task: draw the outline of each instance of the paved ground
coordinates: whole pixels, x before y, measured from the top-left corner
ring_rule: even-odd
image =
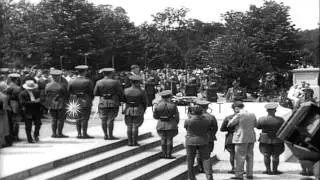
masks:
[[[299,163],[286,163],[282,162],[291,154],[288,150],[281,158],[282,163],[279,168],[286,173],[279,176],[266,176],[260,173],[264,170],[264,166],[262,162],[263,158],[258,149],[258,143],[255,146],[255,167],[254,165],[255,176],[259,179],[299,179],[302,177],[298,173],[300,169]],[[225,134],[219,131],[217,134],[217,140],[215,147],[215,152],[221,161],[215,166],[216,172],[215,179],[227,179],[231,177],[231,175],[225,172],[230,169],[228,161],[229,155],[224,149],[224,140]],[[225,103],[219,104],[215,103],[210,106],[212,112],[217,118],[219,127],[221,126],[222,120],[226,115],[232,114],[231,103]],[[89,134],[94,135],[96,140],[101,141],[103,137],[102,129],[99,127],[100,123],[99,117],[95,113],[97,102],[96,100],[89,126]],[[49,146],[48,142],[52,141],[51,132],[50,119],[44,119],[40,135],[41,144],[40,142],[38,148]],[[14,146],[20,146],[20,150],[15,152],[19,154],[20,157],[33,155],[36,159],[36,154],[43,153],[43,151],[33,152],[27,150],[28,144],[25,142],[25,138],[24,125],[21,125],[20,137],[24,140]],[[141,132],[146,132],[151,131],[155,134],[156,121],[152,117],[152,109],[149,107],[145,115],[145,122],[140,129]],[[248,110],[255,113],[258,118],[266,114],[266,113],[263,107],[265,103],[246,103],[245,105]],[[179,107],[181,121],[179,125],[179,134],[175,139],[175,141],[184,142],[185,131],[183,127],[183,123],[186,118],[185,107]],[[74,125],[65,124],[64,133],[70,134],[71,138],[59,140],[61,144],[68,144],[69,142],[80,143],[82,142],[80,141],[75,142],[75,138],[76,134]],[[115,125],[115,136],[125,138],[123,116],[120,112]],[[283,108],[279,108],[277,114],[284,117],[288,117],[290,110]],[[0,152],[9,151],[14,152],[14,150],[5,149]],[[198,179],[203,179],[204,176],[200,175]],[[14,157],[14,153],[11,153],[11,157]],[[37,147],[37,144],[32,145]],[[5,154],[1,153],[2,157]],[[27,161],[19,161],[22,162],[29,162]],[[258,137],[259,131],[258,130],[257,135]],[[84,146],[85,142],[83,142]]]

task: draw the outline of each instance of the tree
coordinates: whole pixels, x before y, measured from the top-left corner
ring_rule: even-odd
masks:
[[[265,60],[262,53],[256,52],[254,48],[250,47],[250,40],[245,35],[240,33],[236,35],[224,35],[218,38],[210,43],[210,52],[212,60],[210,65],[215,68],[219,77],[225,81],[221,83],[230,87],[232,80],[240,78],[241,85],[248,88],[250,90],[256,90],[258,87],[258,81],[262,75],[273,67]]]
[[[296,60],[300,59],[299,54],[299,50],[302,44],[299,40],[298,31],[291,22],[289,14],[289,7],[284,5],[283,3],[277,3],[274,1],[265,1],[262,7],[251,6],[249,11],[244,13],[240,12],[228,12],[223,16],[226,22],[226,26],[229,33],[243,32],[246,37],[251,37],[250,46],[254,48],[256,52],[259,52],[264,55],[265,60],[271,64],[273,72],[286,72],[291,69],[291,65],[296,63]]]

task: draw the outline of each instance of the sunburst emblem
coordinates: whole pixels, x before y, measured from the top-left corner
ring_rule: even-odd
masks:
[[[80,111],[80,104],[78,103],[79,102],[74,100],[70,102],[67,106],[67,111],[68,115],[72,117],[76,117]]]

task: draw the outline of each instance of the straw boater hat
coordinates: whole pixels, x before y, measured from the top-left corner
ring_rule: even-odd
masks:
[[[38,88],[38,84],[37,84],[32,80],[28,80],[23,84],[23,88],[27,90],[31,90],[36,89]]]

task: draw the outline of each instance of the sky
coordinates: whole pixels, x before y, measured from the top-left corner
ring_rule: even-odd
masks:
[[[156,13],[161,12],[167,7],[172,7],[177,8],[184,7],[189,9],[188,17],[198,19],[204,22],[222,22],[221,14],[231,10],[240,11],[245,11],[249,10],[249,6],[253,4],[257,6],[261,6],[263,4],[263,0],[87,0],[97,5],[102,4],[109,4],[115,7],[119,6],[123,7],[126,11],[131,21],[136,25],[138,25],[144,22],[151,22],[152,18],[151,15]],[[290,12],[292,23],[296,25],[296,28],[300,28],[301,30],[312,29],[319,27],[319,15],[320,9],[319,0],[274,0],[279,3],[283,1],[284,5],[291,7]],[[36,3],[41,0],[28,0]]]

